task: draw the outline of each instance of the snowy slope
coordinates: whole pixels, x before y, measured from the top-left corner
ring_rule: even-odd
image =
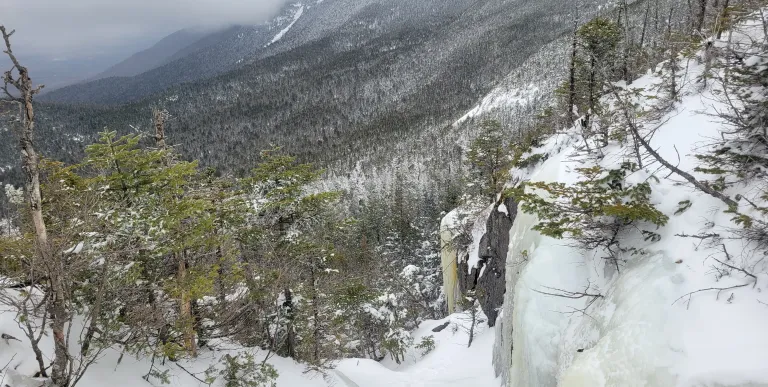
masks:
[[[284,28],[277,33],[274,37],[265,47],[267,47],[277,42],[282,39],[285,35],[294,25],[301,17],[303,15],[305,8],[302,4],[297,4],[293,7],[298,7],[294,12],[291,22]]]
[[[434,336],[435,349],[424,357],[418,348],[411,348],[406,355],[405,361],[399,365],[388,358],[379,363],[369,359],[349,359],[338,361],[336,369],[327,371],[325,375],[317,372],[307,372],[304,366],[292,360],[270,355],[268,362],[278,371],[277,387],[462,387],[468,385],[483,387],[497,387],[501,382],[495,377],[491,363],[491,351],[494,341],[494,332],[481,323],[477,328],[472,346],[467,349],[467,329],[469,322],[466,315],[456,314],[440,321],[424,321],[413,334],[414,343],[418,344],[424,336]],[[140,386],[207,387],[200,379],[205,379],[204,371],[219,361],[226,354],[235,355],[245,350],[253,354],[259,363],[268,353],[258,349],[242,349],[230,343],[218,341],[211,343],[216,350],[202,350],[198,358],[177,363],[167,361],[162,365],[159,358],[154,364],[159,373],[168,372],[169,384],[164,384],[158,378],[142,379],[148,372],[152,363],[151,357],[137,358],[127,354],[123,355],[117,350],[108,350],[88,371],[78,386],[87,387],[127,387]],[[23,332],[19,329],[14,313],[0,310],[0,332],[13,336],[21,340],[0,340],[0,367],[7,366],[0,377],[0,385],[14,387],[39,387],[44,380],[29,377],[38,370],[34,355]],[[44,336],[40,343],[47,363],[53,351],[52,338]],[[435,334],[432,329],[448,322],[448,327]],[[223,385],[220,380],[211,386],[217,387]]]
[[[166,361],[164,365],[158,360],[154,365],[161,373],[167,370],[170,384],[163,384],[159,379],[151,378],[148,382],[141,378],[150,371],[151,358],[137,358],[128,354],[123,355],[117,350],[107,350],[97,363],[91,366],[78,386],[89,387],[109,386],[114,387],[150,386],[191,387],[208,386],[196,379],[173,362]],[[22,341],[10,340],[0,340],[0,368],[8,364],[1,377],[0,385],[14,387],[39,387],[44,379],[29,378],[38,370],[34,355],[22,330],[18,327],[15,314],[8,311],[0,311],[0,332],[15,337]],[[272,356],[269,361],[280,374],[276,384],[281,387],[325,387],[329,384],[318,374],[304,373],[306,367],[289,359]],[[217,351],[203,350],[197,359],[181,361],[179,365],[204,380],[203,372],[210,366],[217,364],[222,356],[228,353],[235,355],[242,350],[234,350],[234,346],[223,342],[213,343]],[[40,344],[46,358],[46,364],[50,360],[49,356],[53,353],[53,342],[51,336],[43,336]],[[267,354],[263,351],[256,349],[246,349],[253,354],[256,360],[261,361]],[[223,384],[213,383],[214,387]],[[73,345],[76,337],[72,337]],[[77,326],[73,331],[77,333]]]
[[[373,360],[355,359],[342,360],[338,365],[337,369],[361,387],[464,387],[468,386],[487,387],[497,387],[501,383],[494,375],[491,360],[491,351],[494,340],[494,332],[484,324],[479,324],[472,346],[467,348],[468,335],[465,330],[468,325],[467,316],[455,314],[443,320],[423,322],[413,335],[416,343],[420,342],[421,337],[433,335],[436,346],[435,350],[423,357],[418,349],[412,348],[406,356],[406,361],[399,366],[387,358],[379,364]],[[447,322],[449,326],[437,334],[430,330]]]
[[[737,241],[722,240],[735,266],[750,268],[758,276],[756,280],[734,270],[724,275],[716,270],[717,260],[727,260],[721,246],[710,247],[694,239],[676,236],[703,232],[726,233],[728,227],[734,227],[723,203],[694,189],[680,178],[652,163],[628,178],[634,182],[650,181],[653,191],[652,200],[663,213],[670,215],[669,223],[657,231],[663,239],[651,244],[638,237],[636,243],[644,249],[645,255],[625,256],[628,262],[617,274],[597,252],[577,250],[566,240],[557,240],[540,235],[531,229],[537,220],[525,214],[519,214],[511,233],[510,251],[507,261],[507,288],[502,323],[498,328],[495,359],[509,386],[568,387],[636,386],[659,387],[729,386],[733,387],[768,386],[768,298],[764,291],[768,286],[768,265],[762,254]],[[710,138],[716,138],[725,127],[710,115],[725,108],[718,102],[717,90],[702,90],[695,80],[704,68],[694,60],[682,62],[682,68],[689,68],[682,100],[668,116],[660,120],[663,124],[650,142],[666,160],[676,160],[679,150],[681,169],[692,173],[697,161],[694,156]],[[550,154],[550,158],[528,177],[535,181],[573,183],[578,177],[575,168],[590,166],[575,150],[575,143],[582,141],[576,131],[553,138],[537,152]],[[588,286],[603,296],[587,307],[587,299],[574,300],[538,293],[548,287],[582,292]],[[648,106],[654,103],[654,86],[662,82],[657,75],[648,74],[632,84],[633,88],[644,88],[649,98],[639,101]],[[628,151],[613,144],[599,164],[607,168],[620,165]],[[678,215],[672,215],[683,200],[691,200],[693,207]],[[738,285],[746,285],[735,289],[700,291],[713,288],[728,288]],[[655,173],[659,180],[649,177]]]

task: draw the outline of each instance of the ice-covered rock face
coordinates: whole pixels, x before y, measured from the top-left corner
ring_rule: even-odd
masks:
[[[662,212],[669,215],[669,223],[655,230],[662,239],[652,243],[628,231],[621,241],[638,248],[637,252],[623,255],[619,272],[607,270],[603,252],[578,249],[570,240],[557,240],[539,235],[533,228],[537,219],[520,211],[511,230],[506,270],[507,291],[500,323],[497,328],[494,364],[508,387],[768,387],[768,312],[766,290],[768,283],[768,261],[763,252],[741,240],[722,238],[712,247],[681,235],[705,232],[728,234],[734,226],[722,202],[649,167],[626,178],[631,182],[648,181],[652,189],[651,201]],[[717,102],[716,94],[693,85],[683,92],[679,106],[654,134],[651,144],[662,156],[670,160],[680,155],[679,168],[694,173],[698,163],[695,154],[705,140],[717,137],[724,127],[711,117],[712,112],[727,108]],[[577,178],[573,140],[562,140],[563,146],[555,146],[551,140],[543,148],[551,157],[524,179],[573,184]],[[616,144],[605,149],[606,156],[598,162],[603,168],[613,168],[628,153]],[[633,87],[650,89],[660,81],[656,76],[648,75],[635,81]],[[700,76],[703,66],[691,60],[686,77],[691,80]],[[557,297],[558,289],[573,292],[589,292],[596,297]],[[745,194],[755,186],[733,187],[728,195]],[[676,211],[684,201],[692,206],[682,212]],[[749,268],[747,274],[732,267]]]
[[[673,260],[659,254],[632,263],[625,269],[604,299],[597,301],[588,313],[591,318],[582,319],[568,330],[568,337],[563,338],[559,360],[563,365],[573,363],[564,371],[559,385],[564,387],[637,386],[676,386],[677,378],[673,373],[672,368],[682,355],[678,352],[683,346],[675,332],[681,332],[680,322],[669,318],[668,310],[674,301],[672,296],[679,293],[679,284],[682,279]],[[578,353],[579,347],[585,347],[582,353]]]
[[[455,313],[456,299],[459,295],[458,287],[457,268],[457,253],[453,243],[453,230],[456,224],[458,215],[456,209],[446,215],[442,220],[440,232],[441,240],[441,264],[443,275],[443,289],[449,314]]]
[[[515,375],[511,366],[514,361],[513,357],[521,354],[519,346],[522,341],[526,340],[526,336],[517,332],[521,327],[515,319],[517,307],[518,297],[518,285],[530,261],[531,254],[536,251],[542,239],[541,235],[532,229],[537,221],[536,217],[518,210],[514,223],[509,232],[509,244],[506,262],[505,277],[506,288],[501,316],[497,321],[496,330],[496,343],[493,356],[496,373],[502,376],[502,380],[511,381]],[[529,178],[533,181],[556,181],[559,173],[559,157],[550,160]],[[556,144],[552,141],[547,147],[555,148]],[[537,385],[535,384],[517,384],[521,385]]]

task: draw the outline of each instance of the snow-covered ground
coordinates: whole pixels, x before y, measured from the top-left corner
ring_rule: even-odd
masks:
[[[434,335],[435,350],[422,357],[419,349],[411,348],[406,356],[406,361],[398,365],[388,358],[379,363],[372,360],[352,359],[342,360],[336,368],[360,387],[495,387],[500,386],[501,381],[495,377],[491,360],[491,352],[494,340],[494,332],[484,323],[479,324],[471,347],[467,348],[468,336],[466,329],[469,324],[467,315],[455,314],[443,320],[423,322],[414,334],[415,343],[419,343],[423,336]],[[430,331],[446,322],[450,324],[438,334]]]
[[[494,332],[483,323],[479,324],[472,347],[467,348],[468,334],[466,328],[470,322],[465,315],[455,314],[443,320],[424,322],[413,334],[415,344],[421,343],[421,337],[434,335],[435,349],[423,357],[419,348],[412,348],[407,352],[405,361],[399,365],[388,358],[380,362],[368,359],[348,359],[337,362],[336,369],[327,371],[325,375],[315,372],[306,372],[306,367],[292,360],[271,355],[268,361],[278,371],[277,387],[462,387],[470,385],[480,387],[497,387],[501,382],[495,378],[491,361],[491,351],[494,341]],[[141,379],[150,370],[151,358],[138,358],[112,350],[106,351],[103,357],[90,368],[78,386],[87,387],[123,387],[146,386],[195,387],[209,386],[196,378],[205,379],[204,371],[210,366],[217,364],[226,353],[235,355],[244,349],[222,343],[214,343],[217,350],[202,350],[197,359],[160,363],[159,359],[154,363],[159,373],[167,372],[169,384],[163,384],[158,378]],[[23,332],[19,329],[13,312],[0,312],[0,332],[22,340],[0,340],[0,367],[6,366],[0,377],[0,385],[14,387],[39,387],[44,380],[30,378],[37,370],[37,363]],[[51,337],[44,336],[40,345],[47,356],[54,351]],[[256,360],[261,361],[267,353],[257,349],[250,349]],[[435,334],[432,329],[448,322],[448,327]],[[213,387],[224,385],[217,381]]]

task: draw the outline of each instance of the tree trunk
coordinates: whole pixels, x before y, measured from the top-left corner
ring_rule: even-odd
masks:
[[[728,13],[728,9],[730,4],[730,0],[725,0],[724,4],[719,16],[718,15],[717,30],[717,40],[721,39],[724,25],[725,18],[727,17]]]
[[[585,112],[583,128],[586,132],[588,136],[590,132],[591,116],[594,110],[595,102],[596,64],[596,60],[593,55],[590,60],[590,73],[588,87],[588,93],[589,97],[588,101],[587,112]]]
[[[624,45],[622,63],[622,75],[624,80],[627,84],[631,84],[632,80],[631,71],[630,73],[629,64],[630,50],[633,39],[630,33],[630,27],[628,17],[629,13],[626,0],[622,0],[622,7],[624,10]]]
[[[643,26],[642,25],[641,35],[639,43],[639,49],[642,53],[644,46],[647,30],[648,21],[650,13],[651,6],[650,8],[651,3],[649,1],[648,3],[644,17]]]
[[[165,133],[164,126],[168,115],[167,111],[157,109],[153,109],[153,121],[155,128],[155,137],[156,145],[159,149],[166,150]]]
[[[703,28],[707,9],[708,1],[709,0],[699,0],[699,12],[697,16],[696,28],[696,32],[701,32]]]
[[[287,287],[284,290],[284,296],[285,300],[283,304],[286,310],[286,348],[288,357],[296,359],[296,339],[294,329],[294,322],[293,301],[291,289]]]
[[[53,253],[49,243],[45,221],[43,215],[40,185],[39,162],[39,157],[34,146],[33,140],[35,125],[35,116],[33,102],[34,97],[43,87],[34,88],[27,68],[19,63],[11,48],[10,38],[14,31],[8,33],[4,26],[0,26],[6,48],[5,52],[13,64],[18,73],[18,78],[14,78],[11,71],[6,72],[3,77],[3,90],[10,99],[19,103],[22,127],[20,137],[20,141],[22,169],[25,177],[25,191],[35,234],[35,247],[43,266],[43,270],[47,271],[51,293],[50,311],[53,317],[51,326],[54,340],[55,357],[53,361],[52,378],[55,385],[66,387],[69,383],[68,365],[69,361],[68,344],[66,340],[65,328],[68,318],[66,299],[62,277],[65,267],[58,257]],[[8,92],[8,85],[15,87],[20,95],[17,99]]]
[[[177,254],[178,266],[178,270],[177,277],[182,288],[180,296],[180,317],[183,329],[184,345],[188,353],[193,357],[197,357],[197,347],[195,337],[194,324],[192,310],[191,300],[187,291],[183,289],[187,272],[186,253]]]
[[[82,356],[86,356],[90,347],[91,342],[97,329],[103,303],[106,287],[108,267],[110,261],[107,255],[103,263],[100,277],[95,300],[93,304],[90,308],[90,321],[84,338],[82,342],[80,352]]]
[[[654,15],[654,33],[656,37],[653,42],[653,48],[655,52],[656,46],[656,42],[658,41],[659,31],[659,24],[660,20],[659,9],[660,9],[659,4],[659,0],[655,0]]]
[[[316,364],[320,363],[319,351],[320,341],[320,333],[319,311],[317,291],[317,281],[314,268],[310,268],[310,281],[312,288],[313,329],[313,360]]]
[[[55,357],[53,361],[52,373],[51,377],[54,385],[62,387],[68,387],[71,375],[69,374],[70,357],[65,328],[68,318],[68,314],[64,297],[64,290],[62,282],[58,275],[54,275],[55,279],[51,279],[50,283],[52,291],[52,303],[51,307],[52,321],[51,325],[54,341],[54,349]]]
[[[569,74],[569,82],[568,111],[567,113],[568,125],[572,125],[575,120],[574,113],[574,109],[576,97],[576,89],[575,85],[576,79],[576,68],[577,46],[578,38],[577,40],[578,22],[574,22],[574,31],[572,41],[572,47]]]
[[[675,42],[672,41],[672,31],[671,22],[674,10],[673,8],[670,8],[668,23],[667,28],[667,43],[669,46],[669,58],[668,58],[670,66],[670,99],[673,101],[677,99],[677,84],[676,75],[678,70],[677,65],[677,54]]]

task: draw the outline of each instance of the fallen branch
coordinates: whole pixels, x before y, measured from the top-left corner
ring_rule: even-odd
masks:
[[[610,88],[615,98],[622,106],[622,111],[627,121],[627,124],[635,137],[646,150],[650,154],[660,163],[671,171],[685,179],[701,191],[722,201],[731,208],[738,208],[737,202],[712,188],[706,184],[699,181],[690,174],[674,166],[660,156],[640,134],[639,130],[632,120],[629,111],[617,90],[614,84]]]
[[[723,265],[734,270],[736,270],[756,280],[757,280],[757,277],[751,273],[750,273],[744,269],[733,266],[723,262],[715,258],[713,258],[714,260]]]
[[[552,293],[540,291],[534,289],[534,291],[540,294],[558,297],[573,299],[580,299],[586,297],[599,298],[603,298],[603,294],[592,294],[586,293],[586,289],[584,292],[575,292],[567,291],[562,289],[547,287],[545,286],[544,288],[555,291],[561,293]]]
[[[690,296],[697,293],[701,292],[717,290],[718,292],[715,300],[719,299],[719,295],[722,291],[745,287],[749,285],[749,283],[743,284],[729,287],[721,288],[712,288],[700,289],[686,294],[682,296],[675,300],[672,304],[673,305],[679,301],[687,296],[689,297],[689,301],[688,308],[690,305]]]
[[[682,234],[675,234],[675,236],[687,238],[705,239],[712,238],[719,238],[720,234],[715,233],[705,234],[689,235],[684,233]]]
[[[184,371],[191,376],[200,382],[205,384],[208,385],[212,384],[207,381],[202,379],[201,379],[194,373],[193,373],[181,365],[177,362],[178,363],[175,363],[180,369]]]

